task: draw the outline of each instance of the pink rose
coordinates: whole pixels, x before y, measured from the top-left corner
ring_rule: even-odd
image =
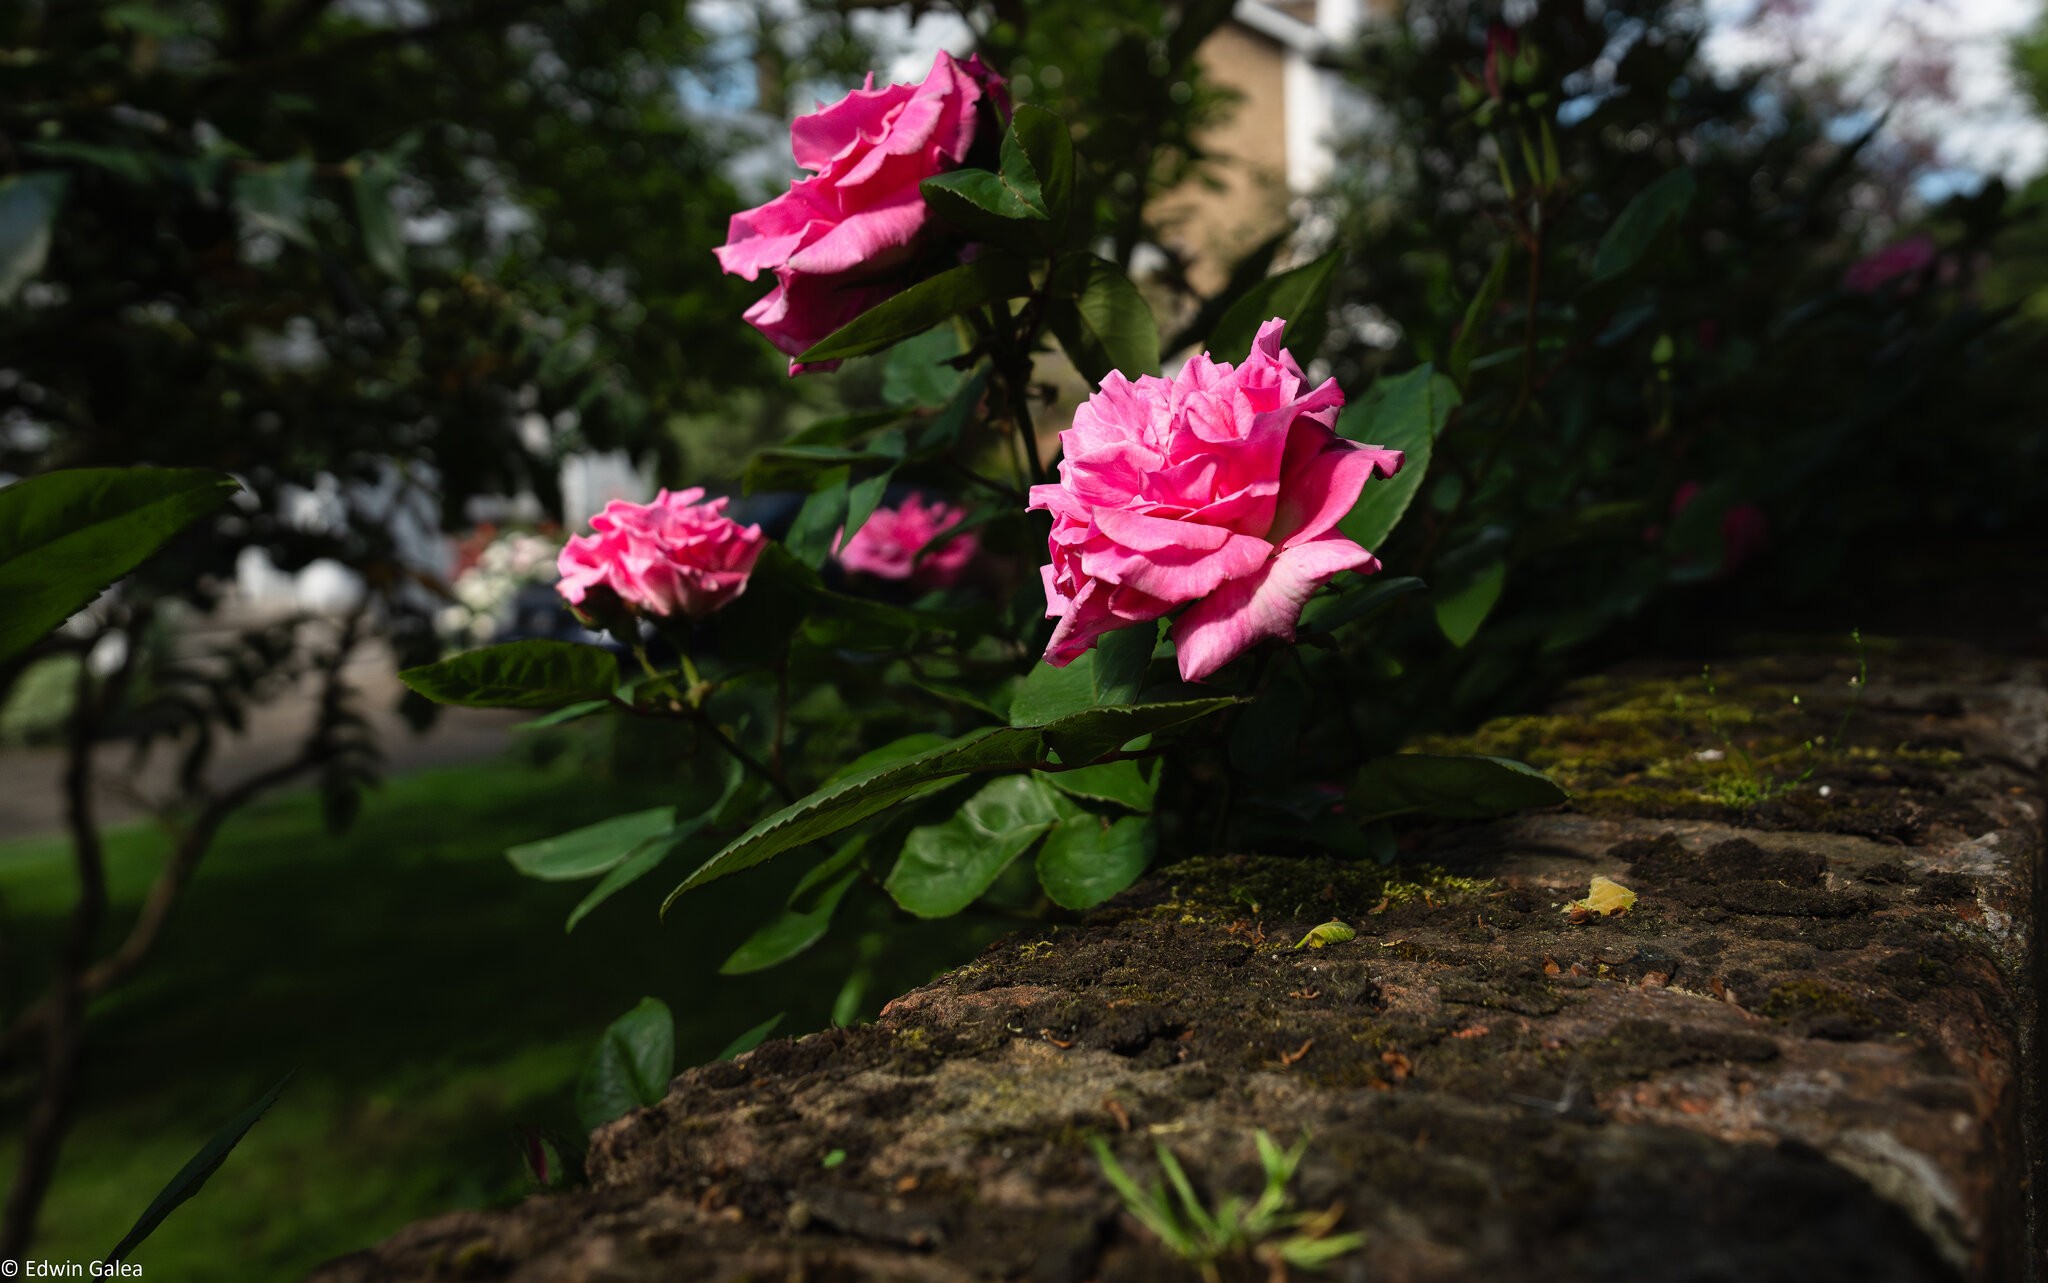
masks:
[[[593,533],[571,538],[558,555],[558,593],[572,605],[582,605],[593,590],[610,590],[632,611],[654,617],[683,616],[700,619],[740,596],[767,540],[757,525],[743,526],[723,515],[726,497],[703,501],[704,491],[695,487],[679,492],[661,491],[650,504],[613,500],[589,522]]]
[[[763,271],[774,273],[778,284],[743,315],[778,349],[794,358],[872,306],[912,284],[912,266],[929,214],[918,184],[962,164],[976,136],[981,99],[992,95],[1000,105],[1002,81],[973,55],[963,64],[942,50],[922,85],[891,85],[875,90],[871,73],[863,89],[792,123],[794,159],[814,175],[794,182],[789,191],[764,205],[732,216],[727,244],[715,250],[725,271],[754,281]],[[791,374],[836,367],[836,362],[804,366],[792,360]]]
[[[1872,294],[1891,282],[1923,271],[1937,257],[1938,249],[1932,237],[1922,233],[1877,251],[1853,264],[1844,275],[1843,287],[1853,292]]]
[[[1372,475],[1391,476],[1402,464],[1401,452],[1338,438],[1332,426],[1344,399],[1333,379],[1308,392],[1300,366],[1279,344],[1284,321],[1264,324],[1250,354],[1238,368],[1198,353],[1170,380],[1145,375],[1133,383],[1113,371],[1061,436],[1065,453],[1059,484],[1032,487],[1029,507],[1052,513],[1051,564],[1042,569],[1050,616],[1060,620],[1044,657],[1053,666],[1066,666],[1109,631],[1153,620],[1187,604],[1172,631],[1184,680],[1204,679],[1266,636],[1291,640],[1303,605],[1318,586],[1345,570],[1376,571],[1380,564],[1368,550],[1334,531]]]
[[[923,586],[946,587],[956,583],[978,551],[978,538],[968,533],[948,540],[921,560],[917,555],[936,538],[968,517],[967,509],[935,501],[928,504],[912,494],[897,509],[879,508],[845,545],[836,550],[844,568],[890,580],[911,580]]]

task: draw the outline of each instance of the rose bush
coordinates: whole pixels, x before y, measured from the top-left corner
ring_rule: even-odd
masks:
[[[1249,357],[1235,366],[1195,354],[1172,380],[1110,374],[1064,434],[1060,482],[1032,487],[1029,506],[1054,517],[1044,581],[1048,616],[1060,621],[1044,653],[1047,663],[1064,668],[1107,632],[1156,619],[1186,605],[1172,632],[1183,680],[1201,681],[1266,637],[1292,640],[1301,610],[1315,589],[1346,570],[1370,573],[1381,567],[1370,551],[1332,529],[1350,512],[1371,476],[1390,477],[1401,468],[1402,452],[1345,440],[1332,427],[1345,399],[1333,379],[1309,390],[1298,361],[1280,345],[1286,321],[1277,317],[1261,326]]]
[[[563,591],[614,636],[616,648],[536,641],[474,651],[406,675],[416,690],[444,700],[549,709],[550,723],[614,712],[680,729],[678,802],[522,848],[515,862],[535,876],[599,878],[570,921],[659,868],[682,868],[669,898],[785,855],[809,861],[781,912],[732,953],[726,971],[757,971],[814,946],[849,902],[873,924],[839,1005],[854,1011],[867,970],[908,915],[944,918],[985,899],[1014,912],[1090,908],[1127,887],[1156,860],[1239,846],[1391,859],[1393,816],[1493,814],[1561,799],[1555,785],[1528,768],[1490,758],[1388,757],[1370,774],[1358,715],[1349,684],[1373,662],[1350,629],[1424,584],[1412,577],[1363,577],[1412,502],[1434,445],[1463,396],[1459,381],[1427,364],[1381,375],[1353,396],[1302,369],[1327,330],[1332,253],[1269,277],[1252,270],[1197,316],[1185,341],[1163,342],[1150,300],[1100,248],[1128,242],[1115,166],[1082,150],[1120,140],[1084,137],[1037,104],[1003,104],[1001,83],[977,62],[941,57],[923,85],[861,89],[796,124],[795,159],[813,173],[776,201],[737,217],[721,259],[731,271],[776,273],[775,291],[747,316],[803,369],[870,356],[886,403],[815,419],[747,463],[743,487],[804,496],[776,541],[734,525],[697,491],[609,509],[562,555]],[[1056,437],[1064,458],[1043,459],[1055,350],[1097,390]],[[1168,41],[1188,75],[1200,31]],[[1227,6],[1184,6],[1188,21],[1220,22]],[[588,611],[598,593],[615,593],[632,611]],[[912,603],[876,583],[925,589]],[[1303,784],[1352,778],[1350,793]],[[1168,376],[1161,356],[1194,349]]]
[[[912,582],[925,587],[942,588],[956,584],[979,551],[979,539],[969,532],[950,538],[927,554],[924,549],[969,516],[967,508],[938,501],[928,502],[914,493],[895,508],[878,508],[850,540],[842,540],[836,555],[845,569],[887,580]]]
[[[722,514],[729,501],[723,497],[707,500],[701,487],[677,492],[662,491],[647,505],[615,499],[590,520],[592,533],[571,538],[560,551],[558,591],[566,601],[592,615],[604,613],[603,593],[612,594],[629,612],[657,618],[703,618],[742,594],[766,541],[758,525],[743,526]]]
[[[1002,102],[1002,82],[973,56],[962,62],[941,50],[924,82],[874,88],[872,73],[863,89],[794,122],[791,133],[795,160],[813,176],[793,182],[788,192],[761,206],[732,216],[727,244],[715,251],[724,270],[752,281],[765,271],[777,278],[773,289],[745,313],[745,319],[791,358],[915,280],[914,261],[930,220],[920,183],[961,165],[977,137],[984,102]],[[804,364],[791,360],[790,374],[836,369],[837,361]]]

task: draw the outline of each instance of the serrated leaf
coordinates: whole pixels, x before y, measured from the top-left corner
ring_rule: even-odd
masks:
[[[1149,306],[1121,268],[1094,255],[1076,254],[1061,260],[1048,287],[1047,324],[1076,368],[1090,383],[1100,383],[1112,369],[1132,378],[1160,372],[1159,331]]]
[[[914,828],[905,839],[899,861],[884,886],[901,907],[924,918],[943,917],[958,913],[985,892],[1002,870],[1046,833],[1060,819],[1049,788],[1030,775],[1000,776],[969,798],[956,814],[941,824]]]
[[[1061,771],[1043,773],[1042,778],[1061,792],[1075,798],[1114,804],[1139,813],[1150,813],[1157,793],[1157,763],[1127,760]]]
[[[862,873],[857,860],[866,839],[859,837],[848,843],[800,882],[790,904],[755,931],[719,966],[720,975],[746,974],[770,968],[804,952],[825,935],[841,900]]]
[[[1682,217],[1695,195],[1697,183],[1690,169],[1681,167],[1665,173],[1631,199],[1602,237],[1595,255],[1593,271],[1595,281],[1609,279],[1631,270],[1647,255],[1662,231]]]
[[[1144,873],[1156,851],[1156,825],[1149,816],[1127,816],[1113,820],[1084,811],[1062,820],[1047,836],[1035,866],[1042,886],[1057,905],[1077,911],[1093,908],[1130,886]]]
[[[1212,359],[1235,364],[1245,360],[1262,324],[1277,317],[1287,322],[1281,341],[1303,365],[1313,358],[1328,328],[1328,294],[1342,253],[1334,250],[1309,263],[1272,276],[1252,288],[1227,311],[1209,337],[1207,349]]]
[[[1077,765],[1090,763],[1140,737],[1177,729],[1242,702],[1232,696],[1114,707],[1099,707],[1066,716],[1042,728],[1046,746],[1058,754],[1062,763]]]
[[[218,509],[241,487],[227,474],[199,469],[109,468],[56,471],[0,487],[0,599],[7,607],[0,615],[0,662],[23,652],[148,558],[183,529]]]
[[[831,835],[909,798],[931,784],[976,771],[1020,770],[1037,761],[1044,742],[1041,729],[984,727],[926,752],[851,775],[767,816],[692,873],[667,897],[664,912],[684,893],[713,880],[759,864],[779,853]]]
[[[671,830],[650,836],[631,849],[623,860],[612,866],[594,888],[573,908],[565,922],[564,933],[572,932],[583,919],[618,893],[654,872],[675,855],[695,845],[708,853],[711,843],[698,837],[698,832],[716,812],[715,806],[696,818],[684,821]]]
[[[1425,581],[1414,577],[1387,577],[1375,576],[1362,586],[1312,598],[1304,610],[1297,633],[1304,638],[1333,632],[1384,607],[1400,597],[1426,589]]]
[[[914,337],[951,318],[1001,300],[1026,296],[1032,292],[1031,277],[1023,261],[992,253],[928,279],[867,310],[797,358],[807,364],[864,355],[883,350],[903,340]]]
[[[408,687],[434,702],[459,706],[546,709],[610,698],[621,682],[617,661],[613,652],[594,645],[546,640],[525,640],[468,651],[431,664],[403,670],[398,676]]]
[[[1028,167],[1039,192],[1039,207],[1046,212],[1047,222],[1041,230],[1053,245],[1065,230],[1071,213],[1075,168],[1075,155],[1069,126],[1063,118],[1034,104],[1022,104],[1016,108],[1003,147],[1004,172]]]
[[[588,1133],[634,1110],[659,1103],[675,1070],[674,1020],[668,1005],[649,996],[607,1027],[579,1082],[576,1094],[578,1118]]]
[[[1567,801],[1570,795],[1540,771],[1514,760],[1487,756],[1400,754],[1369,761],[1360,771],[1346,797],[1347,816],[1360,825],[1389,816],[1420,813],[1455,819],[1483,819]]]
[[[506,856],[516,870],[526,876],[549,881],[575,880],[597,876],[624,862],[643,842],[667,836],[675,827],[675,807],[667,806],[621,815],[564,833],[555,837],[509,848]]]
[[[1063,667],[1055,667],[1041,660],[1033,666],[1018,685],[1011,702],[1009,719],[1012,726],[1038,726],[1096,706],[1095,652],[1090,650]]]
[[[220,1167],[246,1134],[274,1105],[293,1075],[289,1072],[251,1106],[233,1119],[217,1133],[187,1162],[149,1205],[126,1234],[104,1258],[105,1262],[120,1262],[149,1236],[176,1208],[196,1194]]]
[[[42,171],[0,178],[0,307],[12,302],[19,289],[43,270],[53,238],[55,218],[68,184],[68,175],[60,172]]]
[[[1150,661],[1156,648],[1159,629],[1157,623],[1147,622],[1110,632],[1100,637],[1089,654],[1093,656],[1091,669],[1094,703],[1098,705],[1134,704],[1142,690]]]

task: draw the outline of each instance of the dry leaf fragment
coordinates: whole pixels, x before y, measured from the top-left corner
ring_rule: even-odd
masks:
[[[1595,917],[1605,917],[1627,912],[1638,900],[1635,892],[1605,876],[1596,876],[1591,879],[1587,896],[1583,899],[1563,906],[1573,922],[1583,922]]]

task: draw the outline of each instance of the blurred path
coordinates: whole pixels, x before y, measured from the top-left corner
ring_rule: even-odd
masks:
[[[390,657],[380,649],[368,648],[348,672],[358,692],[356,706],[375,726],[387,773],[487,759],[511,745],[510,727],[533,716],[524,712],[446,708],[425,734],[415,733],[395,712],[401,690]],[[0,748],[0,841],[63,831],[62,779],[64,752],[58,747]],[[251,710],[244,733],[222,732],[212,768],[212,780],[224,788],[296,752],[312,718],[311,695],[295,693]],[[140,799],[171,795],[177,752],[156,751],[140,771],[131,769],[131,752],[124,743],[104,745],[97,755],[97,802],[104,825],[148,818]]]

